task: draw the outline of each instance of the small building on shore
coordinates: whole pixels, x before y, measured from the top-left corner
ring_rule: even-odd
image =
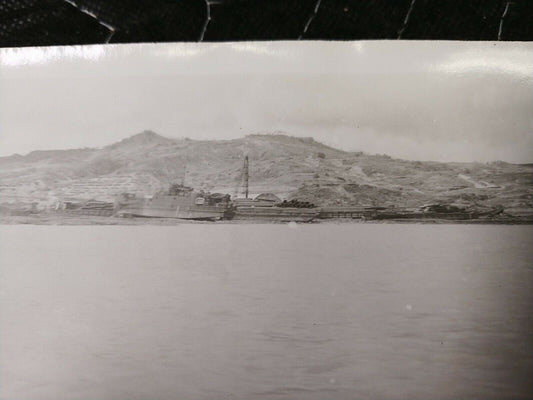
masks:
[[[281,202],[281,200],[279,197],[272,193],[262,193],[255,197],[254,201],[267,202],[273,203],[272,204]]]

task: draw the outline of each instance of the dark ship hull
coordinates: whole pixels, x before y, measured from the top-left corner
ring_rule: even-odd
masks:
[[[194,206],[178,206],[175,208],[166,208],[158,205],[154,206],[148,203],[149,204],[130,205],[119,210],[116,215],[120,217],[135,217],[158,218],[170,218],[196,220],[214,220],[229,219],[230,217],[227,211],[217,207],[209,206],[204,206],[200,207]]]

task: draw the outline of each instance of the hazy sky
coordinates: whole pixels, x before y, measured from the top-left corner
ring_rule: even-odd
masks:
[[[250,133],[280,131],[299,136],[309,136],[336,147],[416,160],[533,162],[533,42],[360,41],[356,42],[304,42],[185,44],[157,44],[11,49],[0,49],[0,155],[25,154],[31,150],[104,146],[147,129],[168,137],[187,137],[195,139],[226,139],[240,137]]]

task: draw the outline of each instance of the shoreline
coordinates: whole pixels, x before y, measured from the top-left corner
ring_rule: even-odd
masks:
[[[305,224],[418,224],[441,224],[484,225],[533,225],[533,220],[524,218],[491,220],[487,219],[459,220],[430,218],[412,219],[395,219],[367,220],[343,218],[318,219],[308,222],[272,221],[256,219],[244,220],[203,221],[167,218],[124,218],[97,216],[69,216],[39,215],[37,216],[0,216],[0,225],[44,225],[77,226],[104,225],[137,226],[143,225],[160,226],[175,226],[183,224],[211,224],[224,225],[228,224],[232,225],[251,224],[286,224],[290,223]]]

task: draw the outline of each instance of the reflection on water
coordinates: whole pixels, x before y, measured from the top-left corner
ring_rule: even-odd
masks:
[[[396,225],[252,225],[187,224],[173,227],[133,226],[64,227],[56,226],[1,226],[0,237],[0,397],[4,399],[317,399],[390,398],[398,399],[459,398],[479,399],[532,398],[533,354],[533,249],[531,245],[533,226]]]

